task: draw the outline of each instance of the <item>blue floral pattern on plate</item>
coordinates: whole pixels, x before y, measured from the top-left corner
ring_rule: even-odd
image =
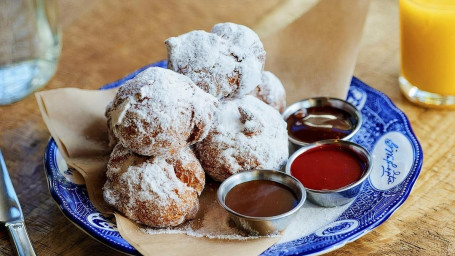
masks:
[[[351,140],[365,147],[373,155],[373,168],[372,175],[368,180],[357,199],[334,221],[317,230],[310,234],[288,242],[276,244],[265,251],[262,255],[304,255],[319,254],[340,248],[347,243],[355,240],[375,228],[389,218],[407,198],[420,172],[423,161],[423,155],[421,147],[411,128],[410,124],[405,114],[396,107],[386,95],[368,86],[354,77],[351,82],[347,100],[361,110],[364,119],[360,130]],[[48,180],[50,193],[66,217],[85,232],[99,241],[115,249],[128,254],[139,255],[138,251],[122,238],[111,220],[106,218],[98,212],[90,202],[84,185],[76,185],[64,177],[62,173],[70,174],[72,170],[63,165],[57,163],[63,161],[52,138],[47,146],[44,158],[46,175]],[[145,69],[152,66],[166,68],[167,63],[165,60],[144,67],[115,82],[105,85],[100,89],[111,89],[119,86]]]

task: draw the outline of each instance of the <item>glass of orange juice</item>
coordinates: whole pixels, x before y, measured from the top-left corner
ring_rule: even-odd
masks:
[[[399,0],[400,18],[401,60],[401,72],[399,80],[401,90],[406,97],[413,102],[429,106],[434,106],[450,108],[455,108],[455,0]]]

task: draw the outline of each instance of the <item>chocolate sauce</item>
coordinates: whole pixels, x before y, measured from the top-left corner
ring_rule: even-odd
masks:
[[[343,110],[329,106],[322,106],[320,107],[313,107],[298,110],[287,118],[287,127],[290,136],[297,140],[309,143],[327,139],[340,139],[345,137],[353,131],[355,127],[355,120],[349,113]]]
[[[297,198],[291,190],[284,185],[277,182],[266,180],[254,180],[239,184],[232,188],[227,194],[225,200],[225,204],[232,210],[240,214],[252,217],[269,217],[279,215],[287,212],[294,208],[297,204]]]

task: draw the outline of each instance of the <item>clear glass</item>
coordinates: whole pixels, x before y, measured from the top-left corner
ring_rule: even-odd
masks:
[[[399,0],[400,16],[401,61],[401,71],[399,82],[401,90],[406,97],[411,101],[422,105],[446,108],[455,108],[455,1],[451,0]]]
[[[0,0],[0,105],[5,105],[18,101],[46,84],[56,71],[57,64],[61,49],[60,42],[60,31],[57,19],[57,8],[55,0]]]

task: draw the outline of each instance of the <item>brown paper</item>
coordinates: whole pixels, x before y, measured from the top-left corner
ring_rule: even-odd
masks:
[[[85,181],[90,200],[100,212],[108,213],[112,210],[104,201],[102,194],[102,187],[106,181],[105,171],[110,152],[108,145],[107,127],[104,113],[106,106],[114,97],[116,90],[96,91],[67,88],[40,92],[35,94],[44,120],[62,155],[69,166],[73,167],[82,174]],[[142,231],[143,227],[116,213],[116,219],[119,231],[123,238],[131,244],[140,252],[145,255],[155,255],[157,251],[166,255],[198,255],[202,252],[212,255],[229,255],[258,254],[277,242],[279,237],[258,238],[247,240],[233,240],[211,239],[200,237],[193,237],[182,234],[147,234]],[[227,216],[226,212],[210,211],[210,209],[220,207],[216,202],[216,187],[207,185],[200,199],[200,210],[195,221],[183,224],[183,228],[197,229],[207,216],[213,218],[215,214],[221,218]],[[233,230],[239,234],[244,232]]]
[[[224,255],[228,256],[257,255],[264,251],[278,240],[275,238],[267,238],[247,240],[226,240],[203,238],[194,237],[181,234],[165,234],[157,235],[150,239],[150,236],[139,230],[137,226],[123,216],[116,214],[117,225],[121,234],[128,242],[142,253],[147,252],[148,255],[166,255],[171,256],[192,255],[196,256],[205,255],[216,255],[220,256]]]
[[[349,87],[349,82],[352,76],[361,33],[368,8],[369,0],[322,0],[304,4],[299,0],[290,0],[285,2],[259,21],[257,26],[267,52],[267,69],[275,73],[282,81],[287,91],[288,103],[303,98],[317,96],[328,96],[345,98]],[[109,156],[106,121],[104,115],[105,107],[115,94],[116,90],[100,91],[91,91],[75,89],[60,89],[50,91],[38,92],[36,96],[43,118],[61,153],[69,166],[73,167],[81,173],[85,180],[90,199],[94,206],[102,212],[109,212],[110,208],[105,203],[102,197],[102,187],[105,181],[106,164]],[[141,253],[145,255],[188,255],[257,255],[278,241],[278,237],[244,240],[222,240],[188,236],[183,234],[159,234],[151,235],[144,232],[142,227],[115,212],[119,233]],[[214,199],[213,191],[206,192],[213,195],[207,197],[201,196],[201,209],[207,208]],[[287,15],[292,15],[286,19],[280,19],[280,15]],[[281,20],[286,23],[268,26]],[[201,210],[198,217],[203,218],[205,211]],[[303,8],[289,13],[291,8]]]
[[[261,238],[254,238],[250,240],[229,239],[213,239],[202,237],[189,236],[184,234],[165,234],[153,235],[153,239],[147,234],[140,230],[138,225],[134,225],[127,218],[115,213],[118,228],[121,234],[127,241],[141,252],[146,252],[155,255],[157,251],[161,255],[192,255],[196,256],[203,255],[224,255],[228,256],[235,255],[258,255],[279,240],[279,237]],[[228,232],[222,224],[227,222],[229,217],[226,212],[222,209],[216,200],[217,183],[208,183],[200,198],[200,208],[195,220],[184,223],[178,229],[189,229],[193,230],[204,229],[200,234],[213,234],[213,231],[207,231],[207,229],[219,229],[216,234],[230,235],[234,234],[244,236],[244,232],[230,227]],[[204,225],[205,219],[209,219],[212,224]],[[149,228],[153,233],[158,230]]]
[[[41,112],[44,120],[62,155],[68,165],[74,168],[81,174],[85,180],[90,199],[96,208],[103,212],[107,212],[111,210],[104,202],[101,191],[105,178],[105,169],[109,154],[106,119],[104,115],[105,109],[107,105],[115,95],[116,90],[107,90],[93,91],[70,88],[39,92],[35,94]]]
[[[359,49],[359,45],[369,5],[369,0],[321,0],[303,15],[297,18],[285,28],[278,31],[263,30],[267,22],[273,23],[277,22],[279,15],[287,15],[289,8],[306,8],[310,5],[314,4],[314,0],[304,3],[286,6],[286,2],[306,2],[297,0],[290,0],[283,3],[279,12],[276,11],[268,14],[272,18],[264,17],[257,25],[263,32],[262,40],[267,53],[266,69],[271,71],[279,77],[286,89],[288,104],[308,97],[327,96],[345,99],[348,91]],[[278,26],[269,26],[272,30]],[[289,22],[285,18],[283,22]]]

